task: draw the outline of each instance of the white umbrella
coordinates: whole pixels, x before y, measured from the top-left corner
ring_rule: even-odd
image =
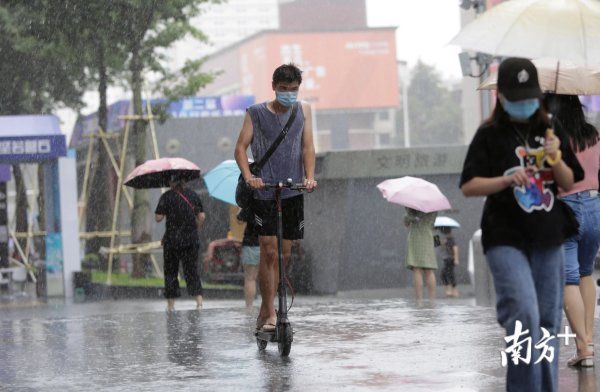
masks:
[[[459,228],[460,224],[455,220],[451,218],[443,216],[438,216],[440,217],[437,217],[434,223],[434,227],[446,227]]]
[[[538,71],[540,85],[543,91],[561,94],[578,95],[591,95],[600,94],[600,65],[592,66],[577,66],[571,63],[561,62],[557,74],[557,60],[549,59],[538,59],[533,61]],[[481,90],[493,90],[497,88],[497,73],[493,73],[477,88]]]
[[[510,0],[502,3],[487,11],[463,28],[451,42],[467,50],[477,51],[498,56],[510,56],[530,58],[553,58],[559,61],[569,61],[579,65],[600,64],[600,2],[595,0]]]

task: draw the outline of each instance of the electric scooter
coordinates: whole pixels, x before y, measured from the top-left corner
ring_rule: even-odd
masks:
[[[283,188],[302,191],[307,188],[302,184],[295,184],[289,179],[285,182],[280,182],[276,184],[265,184],[265,188],[270,189],[275,189],[275,199],[277,211],[277,234],[278,256],[279,275],[278,294],[278,306],[276,326],[273,331],[262,331],[258,330],[255,334],[257,342],[258,349],[262,351],[267,347],[268,342],[277,342],[279,354],[285,357],[290,354],[293,338],[293,331],[292,326],[288,319],[287,314],[288,309],[285,282],[285,267],[283,257],[283,237],[281,195]]]

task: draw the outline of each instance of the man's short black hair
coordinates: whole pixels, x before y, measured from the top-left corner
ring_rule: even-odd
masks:
[[[288,83],[298,82],[298,84],[302,84],[302,72],[293,62],[288,64],[284,64],[275,69],[272,82],[276,85],[281,82]]]

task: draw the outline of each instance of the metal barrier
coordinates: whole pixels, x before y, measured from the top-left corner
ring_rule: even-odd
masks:
[[[471,277],[474,285],[474,289],[476,304],[480,306],[495,306],[496,300],[495,290],[492,276],[485,258],[481,241],[481,230],[477,230],[472,237],[469,244],[469,272],[473,274]]]

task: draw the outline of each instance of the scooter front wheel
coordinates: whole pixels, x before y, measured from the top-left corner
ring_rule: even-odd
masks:
[[[280,335],[280,339],[278,343],[278,348],[279,354],[283,357],[289,356],[291,349],[293,338],[293,332],[291,324],[284,324],[280,327],[282,330]]]
[[[266,349],[268,342],[265,340],[261,340],[263,339],[256,338],[257,346],[260,352]]]

